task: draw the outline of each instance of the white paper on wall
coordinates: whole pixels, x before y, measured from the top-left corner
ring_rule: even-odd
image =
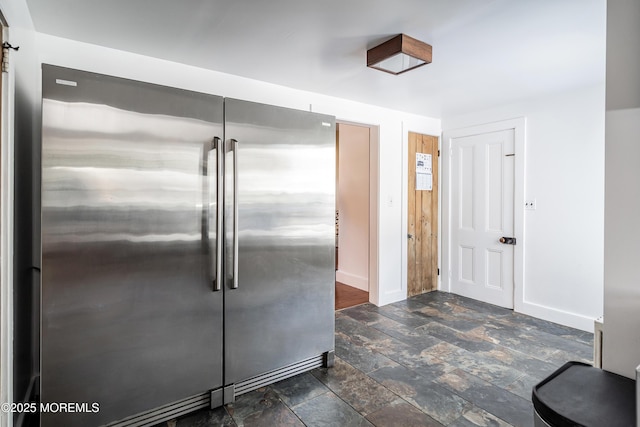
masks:
[[[432,154],[416,153],[416,190],[423,190],[432,191]]]

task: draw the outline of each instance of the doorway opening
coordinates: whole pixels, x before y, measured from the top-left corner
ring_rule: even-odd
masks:
[[[377,127],[343,122],[337,124],[336,147],[336,310],[354,306],[371,301],[375,303],[377,292],[377,266],[376,262],[377,244]]]

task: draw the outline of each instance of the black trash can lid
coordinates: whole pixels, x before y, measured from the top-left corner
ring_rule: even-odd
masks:
[[[625,377],[602,370],[580,362],[568,362],[533,388],[532,399],[534,407],[539,416],[553,427],[573,427],[577,426],[596,427],[634,427],[636,419],[635,381]]]

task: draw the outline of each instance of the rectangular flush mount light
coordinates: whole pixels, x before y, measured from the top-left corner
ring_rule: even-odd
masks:
[[[367,66],[373,68],[396,75],[432,62],[432,46],[403,34],[399,34],[391,39],[367,51]]]

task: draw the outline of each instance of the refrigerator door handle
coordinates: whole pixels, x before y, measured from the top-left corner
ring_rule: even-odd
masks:
[[[209,176],[210,164],[209,157],[211,152],[214,148],[218,138],[214,138],[213,140],[204,144],[203,149],[201,165],[201,174],[203,179],[202,184],[201,232],[201,242],[203,252],[208,256],[211,251],[210,242],[210,204],[211,200],[210,191],[210,180]],[[215,273],[216,272],[210,271],[210,277],[214,277]],[[212,269],[211,264],[208,268]],[[214,287],[215,285],[215,277],[214,279]]]
[[[222,259],[222,253],[221,249],[223,241],[221,237],[222,211],[220,192],[220,188],[222,183],[221,172],[221,160],[222,162],[221,150],[222,146],[220,138],[214,137],[212,141],[205,146],[204,158],[202,168],[202,174],[204,178],[204,189],[202,215],[202,239],[203,243],[206,247],[205,252],[209,257],[211,252],[210,239],[210,212],[211,208],[210,204],[212,200],[211,193],[210,177],[213,175],[212,171],[213,163],[209,161],[209,154],[215,150],[216,160],[216,194],[215,198],[216,204],[215,247],[215,260],[211,260],[210,266],[212,270],[210,273],[212,280],[212,290],[217,291],[221,290]]]
[[[215,136],[214,141],[214,147],[216,151],[216,161],[217,165],[216,180],[216,240],[215,263],[216,269],[214,278],[213,291],[220,291],[222,286],[223,258],[223,208],[224,210],[223,201],[223,164],[224,158],[223,145],[221,139]]]
[[[231,286],[232,289],[238,289],[238,153],[239,143],[236,139],[231,139],[231,149],[233,152],[233,266]]]

